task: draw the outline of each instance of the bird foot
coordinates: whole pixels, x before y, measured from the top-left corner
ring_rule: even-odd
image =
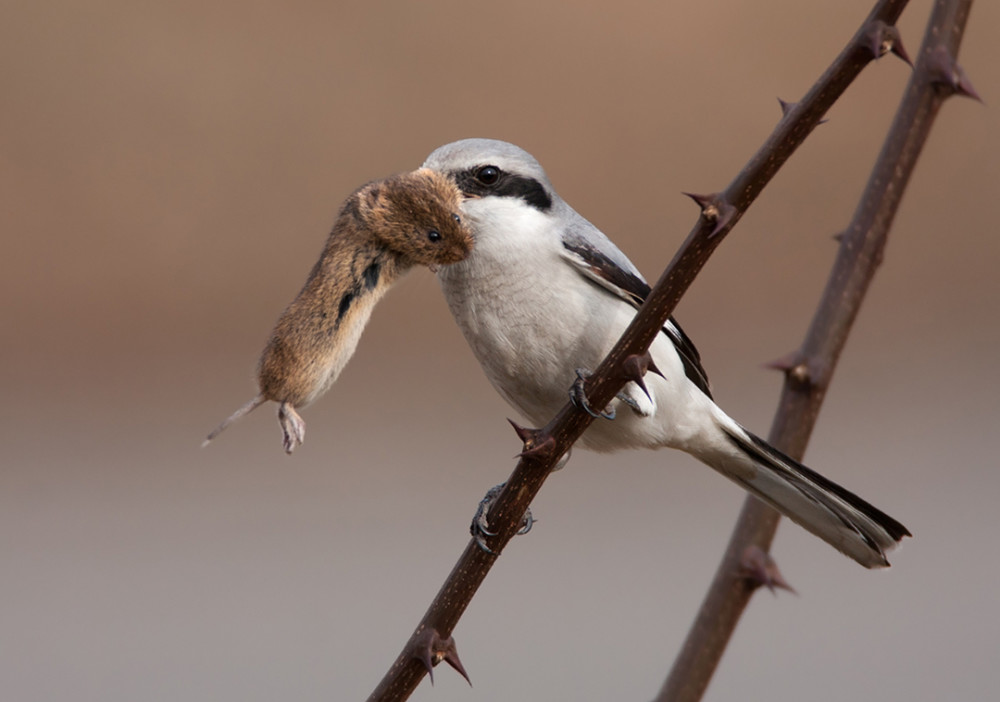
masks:
[[[501,483],[491,488],[479,503],[470,526],[470,532],[477,544],[483,551],[492,555],[498,555],[486,544],[486,537],[495,536],[496,532],[490,531],[488,520],[489,512],[507,483]],[[530,531],[535,521],[529,507],[524,514],[517,535],[523,535]]]
[[[569,394],[570,398],[574,405],[578,407],[594,418],[602,418],[610,420],[614,419],[616,415],[615,409],[609,405],[603,412],[597,412],[592,409],[587,398],[585,388],[585,381],[591,375],[591,371],[580,368],[575,369],[576,379],[571,387]]]

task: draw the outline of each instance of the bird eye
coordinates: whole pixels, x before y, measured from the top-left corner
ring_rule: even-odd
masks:
[[[496,184],[500,177],[501,173],[500,169],[495,166],[488,165],[480,167],[476,172],[475,175],[476,180],[482,184],[488,186]]]
[[[429,240],[436,243],[436,242],[440,241],[442,237],[440,233],[436,230],[430,230],[427,235]]]

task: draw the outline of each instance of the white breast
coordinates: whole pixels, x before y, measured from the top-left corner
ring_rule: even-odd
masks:
[[[550,216],[511,198],[491,198],[468,201],[463,209],[476,237],[472,252],[465,261],[439,269],[438,275],[449,307],[485,373],[500,395],[537,427],[547,423],[566,402],[577,368],[595,369],[635,315],[634,307],[586,278],[564,258],[560,232]],[[669,380],[647,375],[647,384],[655,398],[656,414],[643,418],[618,401],[615,421],[598,419],[580,441],[583,447],[605,451],[629,447],[648,447],[683,444],[690,434],[681,417],[703,397],[685,377],[682,365],[669,340],[663,335],[653,346],[654,360]],[[494,221],[507,223],[502,230],[493,225]]]

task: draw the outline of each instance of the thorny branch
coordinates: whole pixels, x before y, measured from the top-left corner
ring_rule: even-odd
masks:
[[[800,349],[775,366],[786,372],[784,387],[768,441],[795,458],[802,457],[841,352],[872,278],[880,263],[890,227],[915,164],[941,104],[954,93],[979,98],[955,59],[972,0],[938,0],[934,7],[915,68],[901,104],[849,227],[842,236],[839,252],[812,324]],[[769,550],[781,515],[755,498],[747,497],[713,581],[671,671],[655,702],[693,702],[702,698],[740,616],[760,583],[740,576],[744,554]]]
[[[630,377],[628,370],[635,358],[643,355],[704,263],[772,177],[818,123],[830,107],[869,62],[890,50],[904,58],[894,25],[907,0],[880,0],[841,54],[799,103],[787,106],[785,114],[770,137],[723,193],[693,197],[703,210],[698,222],[651,292],[648,299],[617,344],[587,382],[586,395],[594,407],[606,406]],[[522,515],[543,484],[552,467],[594,419],[569,403],[542,429],[517,429],[525,447],[519,462],[489,514],[489,526],[496,533],[487,540],[491,553],[486,553],[472,539],[405,646],[368,701],[406,700],[434,662],[445,660],[462,672],[451,633],[500,553],[519,528]]]

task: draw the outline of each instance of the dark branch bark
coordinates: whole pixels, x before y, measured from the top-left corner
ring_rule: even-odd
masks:
[[[627,381],[622,365],[631,356],[644,353],[713,251],[785,161],[795,151],[856,76],[873,59],[892,47],[893,26],[907,0],[881,0],[837,59],[802,101],[790,107],[770,137],[724,192],[709,196],[694,196],[702,208],[702,217],[655,286],[646,302],[614,348],[588,381],[586,393],[593,407],[605,407]],[[497,533],[487,540],[493,553],[486,553],[471,541],[397,659],[371,696],[369,702],[406,700],[426,673],[426,641],[447,639],[503,548],[517,531],[523,513],[541,487],[552,467],[594,419],[568,403],[547,426],[534,433],[525,443],[525,451],[489,515],[490,527]]]
[[[768,441],[795,458],[802,457],[841,352],[867,290],[882,257],[890,227],[915,164],[941,103],[953,93],[975,94],[954,61],[972,0],[938,0],[932,14],[914,73],[852,221],[841,239],[840,249],[818,309],[801,348],[787,364],[785,384]],[[691,702],[701,699],[739,619],[757,585],[739,576],[741,556],[749,546],[768,550],[781,515],[758,500],[747,497],[717,573],[679,655],[656,701],[661,702]]]

